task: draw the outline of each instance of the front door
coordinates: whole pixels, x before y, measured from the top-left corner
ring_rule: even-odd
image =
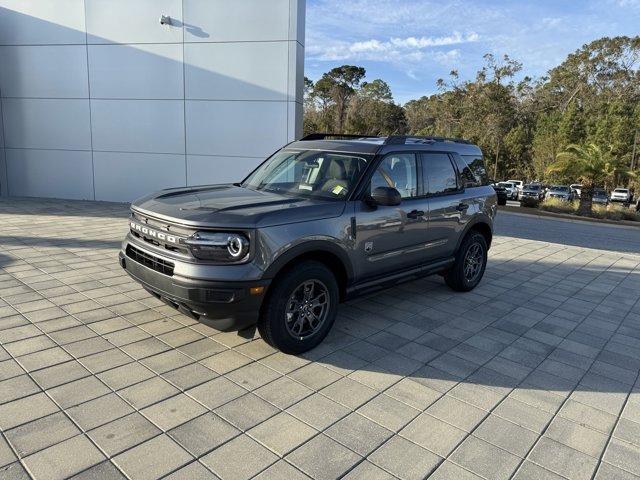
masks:
[[[394,187],[399,191],[402,198],[400,205],[372,207],[363,202],[357,202],[355,207],[356,229],[356,266],[358,280],[373,278],[420,265],[425,259],[424,245],[426,240],[426,230],[428,226],[428,202],[421,194],[421,183],[416,153],[392,153],[384,157],[371,178],[370,192],[377,187]]]

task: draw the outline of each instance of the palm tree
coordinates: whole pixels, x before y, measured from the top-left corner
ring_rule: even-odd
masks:
[[[589,215],[591,212],[593,192],[594,188],[604,185],[607,180],[612,179],[617,171],[617,166],[602,151],[596,144],[590,144],[583,146],[572,144],[566,147],[565,151],[557,154],[556,159],[547,169],[547,174],[560,176],[567,179],[572,179],[580,181],[582,185],[579,208],[577,214],[582,215]]]

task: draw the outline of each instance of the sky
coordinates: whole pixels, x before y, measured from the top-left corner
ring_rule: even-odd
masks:
[[[640,35],[640,0],[485,0],[436,0],[307,0],[305,55],[305,75],[315,81],[325,72],[336,66],[350,64],[366,67],[368,82],[378,77],[389,83],[396,101],[403,103],[414,98],[435,93],[437,78],[446,78],[452,69],[458,70],[462,79],[473,79],[477,70],[484,64],[483,55],[489,52],[500,57],[505,53],[523,64],[522,75],[539,77],[564,60],[567,55],[587,43],[604,36]]]

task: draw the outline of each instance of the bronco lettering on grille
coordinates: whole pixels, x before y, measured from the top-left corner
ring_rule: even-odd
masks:
[[[177,244],[179,243],[179,237],[150,228],[139,224],[135,222],[131,221],[130,226],[133,231],[138,232],[147,237],[157,239],[162,242],[172,243]]]

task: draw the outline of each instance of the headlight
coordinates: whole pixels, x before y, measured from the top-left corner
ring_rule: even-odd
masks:
[[[213,232],[197,232],[182,242],[188,246],[195,258],[230,263],[244,260],[249,255],[249,241],[247,237],[241,233]]]

